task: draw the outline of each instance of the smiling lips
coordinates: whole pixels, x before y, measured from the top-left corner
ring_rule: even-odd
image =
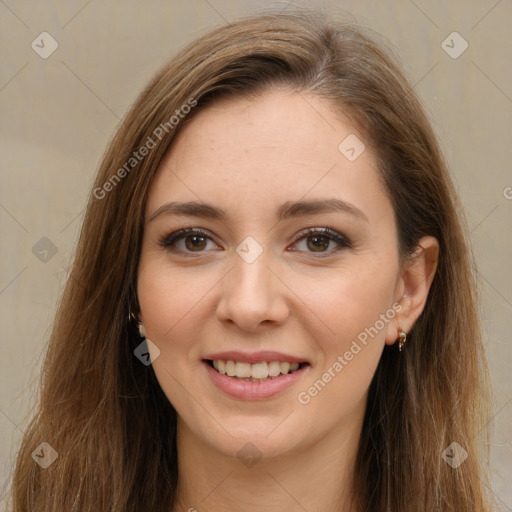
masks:
[[[294,356],[272,351],[263,351],[252,353],[247,353],[239,351],[227,351],[209,355],[204,359],[221,374],[240,379],[263,380],[276,377],[297,371],[301,365],[309,364],[305,360]]]
[[[294,384],[309,366],[309,363],[294,356],[267,351],[249,354],[241,352],[232,351],[209,355],[203,360],[214,384],[222,391],[237,398],[246,399],[263,399],[272,397]]]
[[[217,360],[213,360],[213,367],[222,375],[226,374],[230,377],[236,377],[240,379],[248,379],[249,381],[260,380],[262,381],[271,378],[277,377],[282,374],[285,375],[298,369],[301,364],[297,363],[281,362],[277,361],[253,363],[253,364],[246,362],[227,360],[229,361]]]

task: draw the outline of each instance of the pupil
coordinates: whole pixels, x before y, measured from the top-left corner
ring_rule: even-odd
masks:
[[[188,249],[200,249],[204,248],[205,244],[205,238],[201,236],[191,236],[187,238],[186,243]]]
[[[313,242],[312,247],[315,249],[324,249],[328,247],[329,241],[325,236],[315,236],[310,238]]]

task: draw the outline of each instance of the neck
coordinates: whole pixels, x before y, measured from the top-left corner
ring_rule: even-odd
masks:
[[[263,458],[251,462],[228,456],[199,441],[185,425],[178,420],[178,463],[179,467],[178,500],[172,512],[191,512],[205,510],[212,512],[233,512],[241,510],[245,512],[295,512],[302,509],[311,512],[359,512],[352,504],[352,486],[353,470],[359,442],[361,423],[350,427],[346,426],[315,444],[297,452],[269,459]],[[249,454],[252,448],[246,448]]]

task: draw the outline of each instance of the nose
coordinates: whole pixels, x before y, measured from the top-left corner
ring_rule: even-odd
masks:
[[[288,295],[289,291],[277,272],[270,268],[269,259],[264,251],[256,260],[250,263],[246,261],[237,254],[233,254],[233,268],[222,281],[222,294],[217,307],[217,316],[220,321],[235,324],[242,330],[255,332],[261,329],[263,325],[274,324],[278,325],[283,323],[289,315]]]

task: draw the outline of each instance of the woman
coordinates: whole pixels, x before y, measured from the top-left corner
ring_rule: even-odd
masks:
[[[13,485],[14,511],[95,510],[99,511],[274,510],[404,512],[488,510],[485,473],[479,462],[477,434],[486,433],[486,376],[469,251],[459,217],[459,203],[432,129],[409,83],[387,53],[358,27],[341,24],[309,11],[252,17],[208,33],[186,48],[157,74],[133,106],[105,154],[87,210],[75,261],[56,319],[44,368],[40,407],[22,442]]]

